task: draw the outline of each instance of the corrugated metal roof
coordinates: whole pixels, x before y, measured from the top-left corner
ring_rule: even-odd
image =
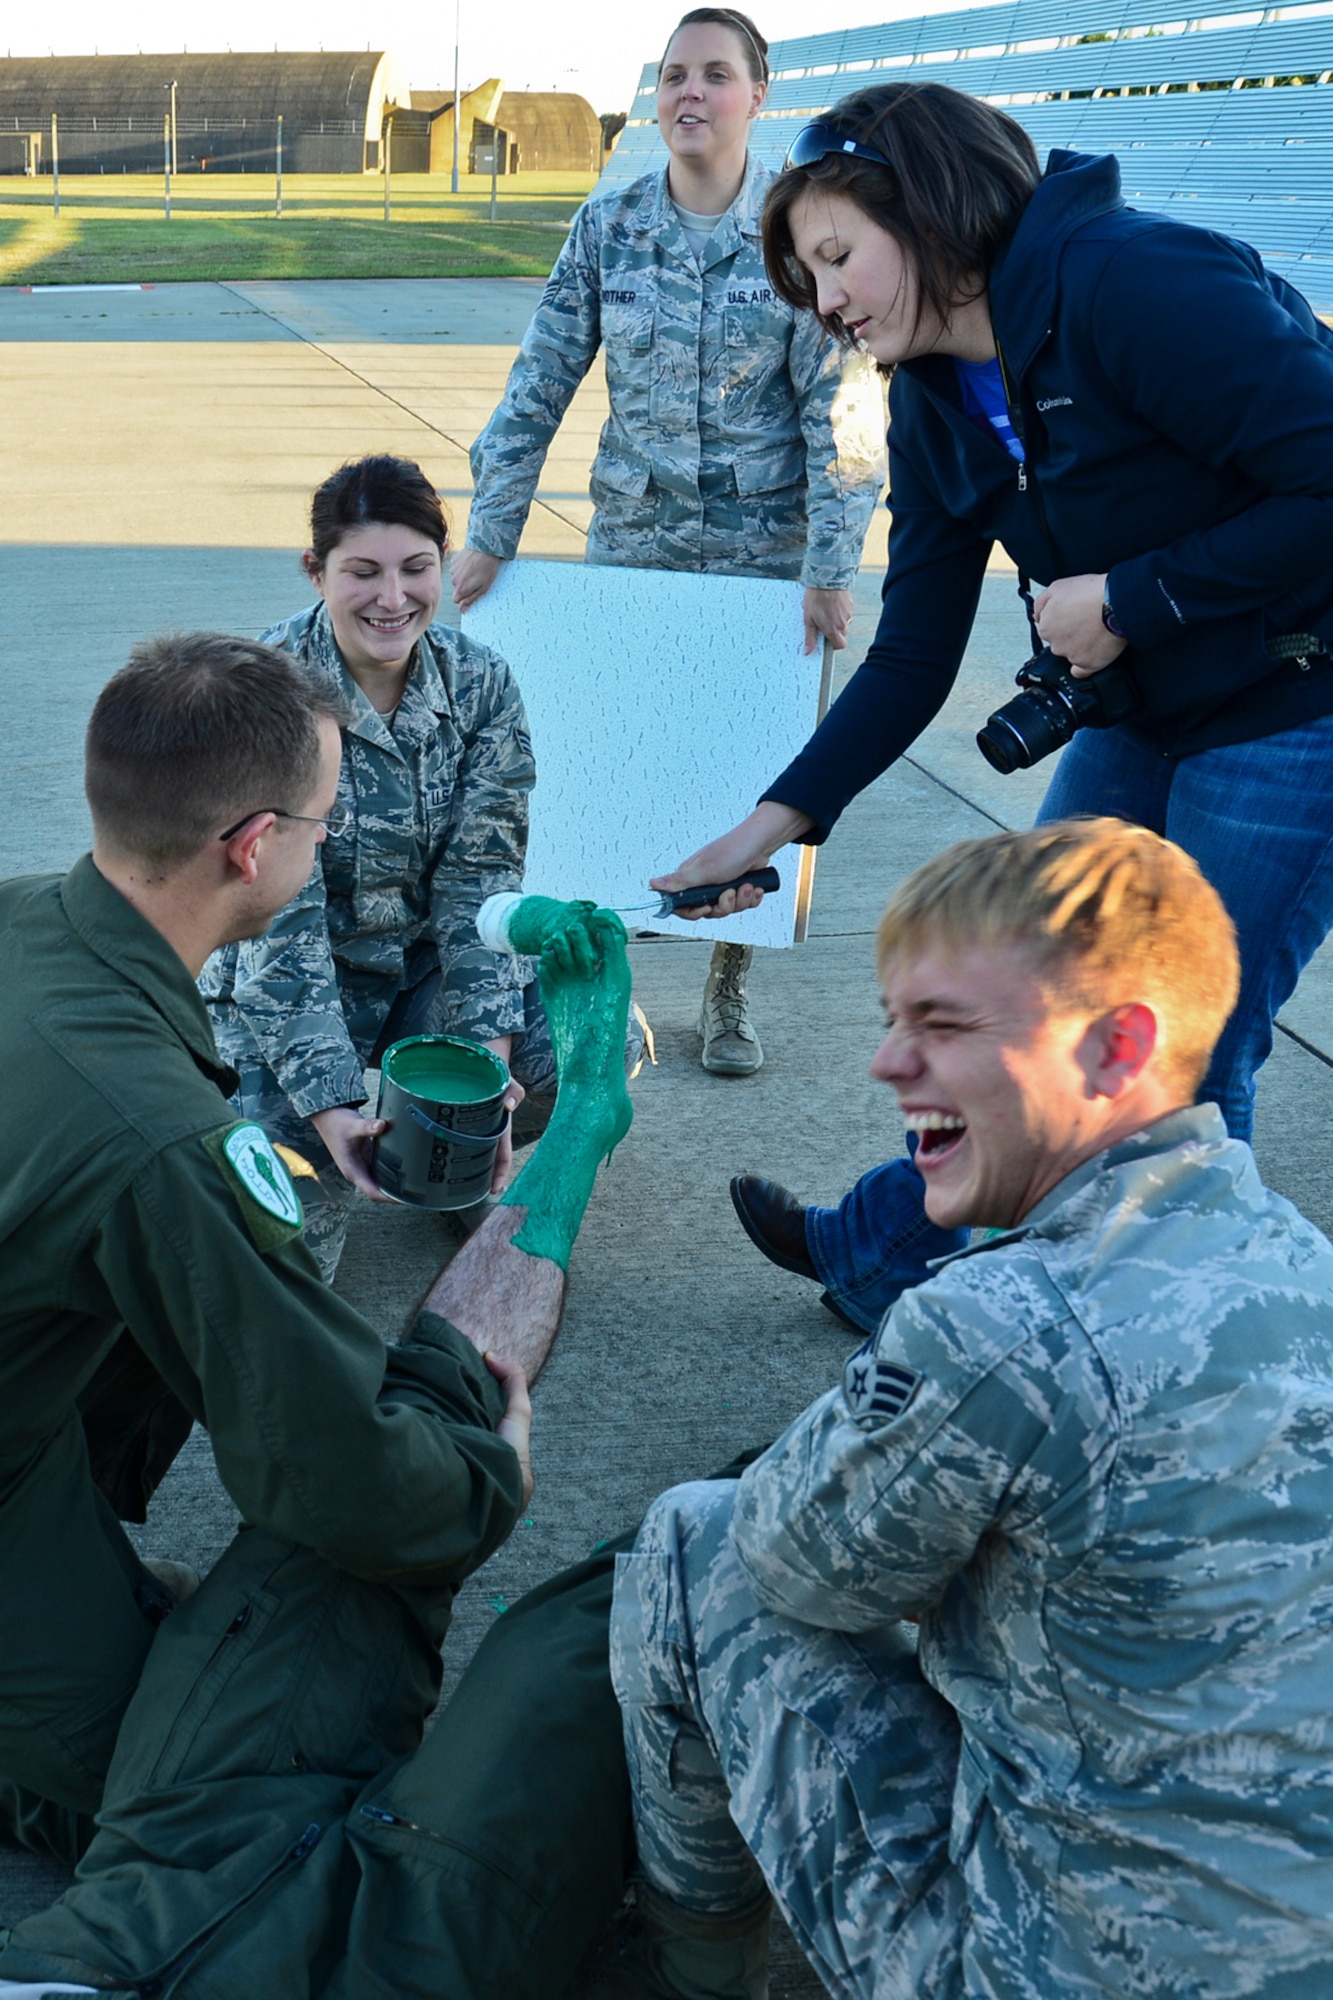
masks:
[[[277,118],[308,124],[324,119],[364,121],[387,83],[393,89],[397,79],[376,76],[386,59],[385,51],[115,55],[0,59],[0,127],[42,129],[54,113],[72,124],[93,118],[161,120],[166,104],[165,85],[177,82],[177,118]]]

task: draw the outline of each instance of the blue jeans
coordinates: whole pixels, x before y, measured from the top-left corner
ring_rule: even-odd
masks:
[[[901,1292],[928,1276],[930,1262],[967,1246],[970,1231],[941,1229],[930,1221],[924,1208],[924,1182],[913,1161],[918,1139],[908,1134],[908,1156],[890,1161],[865,1173],[836,1207],[806,1209],[806,1238],[811,1260],[828,1294],[850,1320],[873,1333]]]
[[[1132,740],[1122,731],[1081,730],[1062,754],[1038,816],[1039,823],[1070,816],[1107,814],[1146,826],[1190,852],[1221,896],[1237,929],[1242,971],[1239,999],[1220,1040],[1198,1097],[1219,1105],[1231,1136],[1248,1141],[1252,1132],[1256,1074],[1271,1051],[1274,1018],[1293,992],[1305,965],[1333,926],[1333,719],[1332,715],[1283,733],[1173,761]],[[901,1291],[927,1275],[927,1261],[964,1245],[966,1233],[936,1230],[924,1215],[924,1185],[909,1159],[898,1159],[867,1173],[836,1208],[807,1211],[807,1237],[813,1263],[832,1299],[855,1321],[873,1331]]]

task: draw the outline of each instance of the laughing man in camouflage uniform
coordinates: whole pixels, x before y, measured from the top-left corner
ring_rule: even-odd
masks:
[[[687,13],[670,40],[659,71],[657,116],[671,161],[625,187],[593,198],[580,209],[526,334],[500,405],[471,450],[474,493],[465,550],[454,562],[455,597],[465,608],[489,586],[500,561],[514,558],[551,439],[600,346],[604,349],[609,406],[588,488],[595,506],[585,556],[594,563],[802,580],[808,652],[822,637],[844,646],[862,545],[886,475],[884,406],[880,384],[867,354],[842,355],[811,313],[798,314],[775,293],[764,266],[760,217],[772,173],[747,153],[748,131],[768,88],[767,45],[748,17],[726,7]],[[750,1075],[764,1059],[748,1015],[744,983],[752,948],[726,944],[715,949],[701,1024],[704,1067],[720,1075]]]
[[[1065,822],[952,849],[898,891],[879,933],[890,1032],[874,1063],[917,1131],[932,1220],[991,1231],[901,1300],[824,1396],[734,1485],[678,1488],[657,1503],[618,1577],[611,1657],[626,1722],[646,1904],[636,1977],[622,1962],[602,1990],[733,2000],[765,1994],[764,1930],[771,1891],[831,1993],[843,2000],[1092,2000],[1323,2000],[1333,1988],[1333,1628],[1333,1246],[1258,1180],[1252,1155],[1193,1094],[1236,994],[1235,941],[1219,900],[1184,853],[1143,830],[1108,821]]]

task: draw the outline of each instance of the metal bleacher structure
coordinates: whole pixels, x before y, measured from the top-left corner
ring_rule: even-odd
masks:
[[[754,131],[753,150],[776,168],[800,125],[859,87],[898,79],[946,82],[1004,108],[1028,130],[1043,160],[1052,147],[1118,156],[1125,196],[1131,205],[1241,237],[1325,313],[1333,312],[1333,1],[1166,20],[1170,0],[1005,0],[995,4],[774,42],[770,50],[772,85]],[[622,185],[666,158],[654,120],[655,62],[646,66],[627,124],[598,186]]]

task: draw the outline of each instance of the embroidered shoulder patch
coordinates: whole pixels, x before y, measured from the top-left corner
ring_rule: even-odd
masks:
[[[303,1210],[290,1174],[264,1130],[249,1120],[205,1136],[204,1144],[235,1193],[252,1237],[261,1251],[271,1250],[297,1234],[303,1225]]]
[[[844,1393],[853,1417],[865,1428],[875,1428],[893,1421],[908,1408],[923,1378],[919,1373],[892,1362],[879,1359],[874,1352],[876,1336],[872,1337],[850,1356],[844,1368],[843,1381]]]

